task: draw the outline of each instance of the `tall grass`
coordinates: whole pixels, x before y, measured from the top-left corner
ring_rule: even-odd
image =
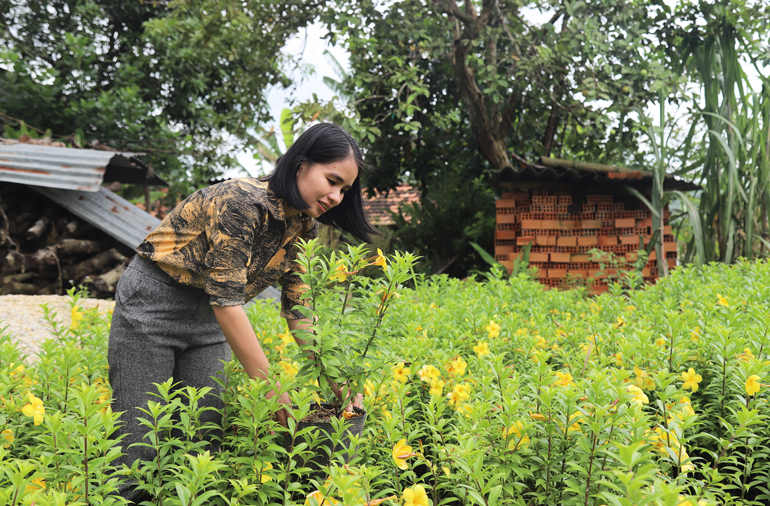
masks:
[[[703,29],[702,34],[685,40],[682,57],[685,62],[697,71],[701,81],[702,106],[691,127],[687,140],[687,151],[695,153],[697,165],[701,166],[699,183],[703,186],[699,205],[701,230],[695,231],[688,247],[688,261],[696,252],[703,261],[716,261],[731,263],[741,256],[749,259],[767,255],[768,241],[768,208],[770,204],[770,82],[763,76],[756,60],[752,55],[755,48],[751,37],[740,32],[723,13]],[[762,83],[761,90],[753,91],[744,68],[748,63],[755,67]],[[699,130],[704,134],[699,149],[689,150],[693,133]]]

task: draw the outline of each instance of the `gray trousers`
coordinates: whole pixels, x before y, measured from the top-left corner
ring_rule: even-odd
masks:
[[[151,448],[130,446],[136,442],[150,442],[142,437],[148,432],[146,427],[139,424],[137,417],[150,418],[137,408],[145,407],[148,400],[160,400],[148,392],[158,392],[153,383],[161,383],[171,378],[182,386],[211,387],[213,392],[200,401],[200,405],[222,409],[221,388],[211,377],[222,371],[222,361],[230,361],[231,351],[209,304],[209,296],[200,289],[179,284],[149,260],[136,255],[118,282],[109,338],[108,362],[109,366],[109,381],[113,391],[113,411],[122,412],[120,434],[125,436],[121,443],[124,454],[116,465],[124,463],[130,467],[136,459],[151,460],[156,456]],[[121,486],[120,495],[132,501],[137,499],[132,483]],[[201,418],[203,422],[221,423],[219,412],[209,410]]]

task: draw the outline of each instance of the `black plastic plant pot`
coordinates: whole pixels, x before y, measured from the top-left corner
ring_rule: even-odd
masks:
[[[332,448],[331,434],[336,433],[331,422],[316,422],[298,421],[297,426],[298,432],[308,427],[315,427],[313,432],[320,442],[312,449],[313,453],[307,458],[295,457],[295,461],[298,466],[312,468],[311,478],[322,479],[326,476],[321,476],[330,463],[329,454]],[[350,434],[360,438],[365,424],[367,412],[361,408],[353,407],[354,411],[358,416],[345,421],[346,429],[342,437],[334,447],[331,453],[332,459],[336,460],[335,456],[350,449]],[[288,450],[291,446],[291,437],[288,433],[284,433],[284,445]],[[322,402],[321,407],[328,408],[332,405]],[[311,404],[311,411],[317,409],[318,404]],[[358,447],[353,453],[349,454],[350,458],[355,457]],[[295,441],[295,445],[303,441],[303,437]]]

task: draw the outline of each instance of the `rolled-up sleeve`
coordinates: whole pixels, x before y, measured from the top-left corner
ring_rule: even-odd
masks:
[[[303,273],[304,269],[296,262],[301,247],[297,241],[289,250],[287,255],[289,270],[283,274],[279,281],[282,289],[281,300],[281,317],[288,319],[301,319],[306,317],[298,310],[291,309],[297,305],[303,305],[309,307],[309,299],[302,299],[302,295],[310,288],[302,281],[298,273]],[[309,230],[300,235],[304,240],[309,240],[317,237],[319,225],[315,221]]]
[[[247,269],[251,259],[252,245],[261,222],[260,214],[254,206],[240,201],[236,198],[219,198],[212,201],[207,210],[208,216],[206,232],[210,248],[205,257],[205,284],[204,291],[210,295],[210,304],[220,306],[244,305],[246,297]]]

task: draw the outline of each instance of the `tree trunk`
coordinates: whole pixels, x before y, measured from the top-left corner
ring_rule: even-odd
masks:
[[[28,240],[37,239],[41,237],[46,230],[50,222],[49,218],[45,215],[42,215],[26,232],[26,237]]]
[[[93,281],[95,288],[102,292],[111,293],[115,293],[115,287],[119,279],[124,272],[126,268],[125,264],[121,263],[113,269],[102,275],[94,278]]]

